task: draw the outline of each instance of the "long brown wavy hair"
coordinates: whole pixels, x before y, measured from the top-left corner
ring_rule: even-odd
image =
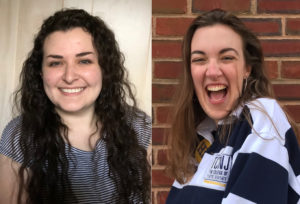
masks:
[[[243,45],[243,50],[246,66],[250,66],[252,69],[245,88],[244,89],[242,94],[232,109],[233,111],[238,105],[260,97],[268,97],[272,98],[273,94],[270,82],[266,74],[264,63],[264,59],[261,45],[258,39],[243,23],[238,17],[230,13],[220,9],[215,9],[197,17],[190,25],[184,38],[182,49],[184,66],[183,75],[174,98],[174,110],[172,116],[172,124],[169,139],[170,139],[169,143],[170,149],[169,154],[169,162],[168,171],[179,183],[184,183],[186,179],[193,175],[195,171],[195,165],[192,159],[198,139],[196,133],[196,127],[206,116],[206,115],[199,103],[194,88],[191,73],[191,41],[196,30],[203,27],[219,24],[227,26],[237,33],[241,37]],[[229,134],[221,134],[220,141],[226,141]],[[229,115],[231,111],[227,114]]]
[[[20,77],[21,85],[15,96],[15,105],[18,106],[22,117],[21,134],[19,142],[24,160],[19,170],[18,175],[20,180],[19,187],[18,202],[21,203],[23,188],[28,196],[26,203],[63,203],[65,199],[58,196],[71,193],[76,201],[76,195],[73,195],[68,176],[68,160],[66,156],[65,140],[68,141],[68,127],[63,123],[54,106],[45,93],[41,76],[41,72],[43,56],[43,47],[46,37],[56,31],[67,31],[73,28],[81,28],[92,36],[94,46],[98,55],[98,62],[102,70],[103,79],[101,92],[95,102],[95,112],[97,119],[101,122],[100,135],[107,135],[102,138],[106,143],[108,155],[107,160],[109,168],[109,175],[113,180],[117,188],[118,199],[120,203],[132,203],[131,198],[139,198],[137,202],[148,203],[150,199],[150,166],[147,160],[147,151],[138,143],[137,134],[128,120],[129,115],[136,117],[146,117],[136,108],[136,103],[127,78],[127,73],[124,66],[124,58],[118,46],[113,33],[99,17],[95,17],[80,9],[66,9],[57,12],[45,20],[34,40],[34,46],[23,65]],[[42,195],[47,198],[47,202],[42,199]],[[28,174],[28,179],[23,177]]]

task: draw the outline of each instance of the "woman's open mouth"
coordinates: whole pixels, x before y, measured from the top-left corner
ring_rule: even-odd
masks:
[[[227,86],[223,85],[208,85],[206,88],[209,99],[212,104],[218,104],[224,102],[225,99],[227,94]]]

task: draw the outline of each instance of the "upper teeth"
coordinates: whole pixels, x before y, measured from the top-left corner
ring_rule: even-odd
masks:
[[[210,85],[212,86],[208,86],[207,89],[209,91],[219,91],[224,89],[227,87],[224,85]]]
[[[73,89],[60,89],[64,92],[69,93],[75,93],[79,92],[83,90],[83,88],[77,88]]]

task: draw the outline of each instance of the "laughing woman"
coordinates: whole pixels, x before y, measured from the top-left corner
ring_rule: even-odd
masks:
[[[92,16],[82,10],[60,10],[52,16],[45,20],[35,39],[33,48],[23,66],[21,77],[21,87],[16,94],[16,103],[20,102],[21,115],[10,122],[5,129],[1,138],[0,147],[0,203],[138,203],[148,203],[150,195],[150,168],[147,158],[147,148],[149,144],[151,135],[151,122],[148,116],[136,108],[134,98],[127,80],[123,57],[119,50],[113,34],[100,18]],[[128,105],[125,100],[129,100],[132,105]]]
[[[184,203],[188,204],[201,203],[209,204],[218,203],[237,204],[270,203],[274,204],[293,203],[299,203],[300,189],[300,157],[299,146],[294,132],[284,112],[272,96],[271,85],[265,74],[262,49],[257,37],[249,31],[237,17],[227,12],[217,9],[204,14],[196,18],[190,26],[185,37],[183,46],[184,64],[184,74],[175,104],[170,137],[170,159],[169,172],[176,180],[173,185],[167,199],[168,204]]]

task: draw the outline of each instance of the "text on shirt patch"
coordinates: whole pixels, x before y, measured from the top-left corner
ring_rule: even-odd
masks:
[[[214,156],[214,160],[211,166],[208,170],[204,178],[204,182],[207,183],[224,187],[226,186],[229,176],[232,165],[232,158],[230,155],[220,154],[215,154]]]
[[[195,158],[198,163],[200,163],[201,159],[202,161],[203,156],[206,151],[211,145],[209,141],[204,138],[204,139],[201,140],[198,145],[195,152]]]

